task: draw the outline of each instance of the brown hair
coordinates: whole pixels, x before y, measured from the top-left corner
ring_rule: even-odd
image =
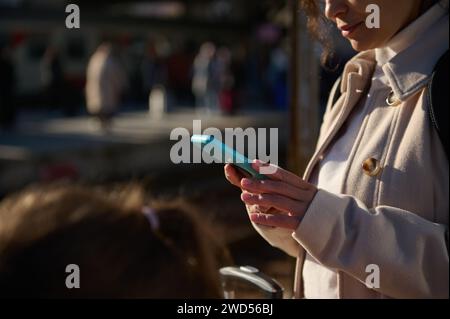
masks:
[[[322,55],[321,60],[322,65],[326,65],[328,61],[333,55],[333,47],[332,40],[329,34],[330,27],[330,23],[323,13],[323,11],[319,4],[317,0],[300,0],[300,7],[306,15],[307,19],[307,26],[309,31],[313,38],[323,46],[323,51]]]
[[[148,218],[140,211],[144,204],[144,192],[139,186],[132,185],[107,193],[101,190],[77,186],[52,186],[30,189],[6,199],[0,204],[0,297],[109,298],[221,298],[218,276],[219,263],[229,261],[227,252],[224,247],[213,235],[211,230],[186,201],[176,200],[170,202],[153,201],[148,204],[158,216],[160,227],[153,230]],[[80,270],[80,289],[67,289],[65,282],[68,275],[65,271],[68,264],[77,264]]]

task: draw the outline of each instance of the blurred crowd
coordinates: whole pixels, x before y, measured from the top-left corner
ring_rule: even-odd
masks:
[[[193,41],[171,42],[166,39],[139,42],[135,43],[113,39],[106,39],[100,42],[96,49],[83,61],[82,71],[77,74],[73,72],[74,66],[65,56],[64,49],[53,44],[34,54],[39,56],[39,68],[25,70],[26,77],[39,79],[38,89],[29,92],[19,88],[21,79],[17,77],[18,69],[24,70],[26,61],[17,58],[18,49],[6,43],[1,44],[0,77],[0,126],[7,129],[14,127],[18,109],[41,109],[60,112],[66,116],[73,116],[87,112],[99,118],[103,125],[107,125],[109,119],[122,109],[132,106],[148,107],[151,114],[158,114],[180,107],[194,107],[202,112],[232,115],[241,109],[267,109],[286,110],[288,103],[288,72],[289,66],[288,51],[285,39],[281,38],[270,44],[252,40],[231,45],[224,45],[210,41],[196,43]]]

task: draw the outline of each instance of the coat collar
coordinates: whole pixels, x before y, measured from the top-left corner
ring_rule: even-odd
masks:
[[[379,66],[381,67],[388,80],[389,84],[398,100],[404,101],[423,87],[429,80],[435,65],[439,59],[449,48],[449,31],[448,0],[445,0],[435,5],[426,12],[393,38],[385,48],[375,49],[375,57]]]
[[[390,43],[386,52],[391,54],[381,66],[396,97],[403,101],[423,87],[429,80],[435,64],[443,53],[448,49],[448,17],[447,8],[441,4],[436,5],[400,33],[412,35],[413,44],[402,50],[395,46],[396,40],[403,36],[399,33]],[[375,49],[361,52],[351,59],[345,66],[340,89],[341,96],[332,109],[330,116],[331,122],[323,136],[318,142],[318,146],[304,174],[304,179],[309,180],[315,165],[319,159],[319,155],[325,150],[362,96],[366,91],[371,83],[371,79],[379,56]],[[418,38],[415,30],[425,28],[423,21],[423,16],[432,22],[424,31]],[[448,7],[448,0],[443,1]]]

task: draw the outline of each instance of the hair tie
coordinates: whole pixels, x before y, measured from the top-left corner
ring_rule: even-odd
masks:
[[[145,206],[142,208],[142,212],[149,222],[151,226],[152,230],[154,230],[155,231],[159,229],[160,225],[159,219],[157,214],[155,210],[147,206]]]

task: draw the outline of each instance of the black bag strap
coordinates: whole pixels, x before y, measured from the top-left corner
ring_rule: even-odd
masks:
[[[427,91],[428,112],[432,124],[436,130],[444,147],[448,159],[448,137],[449,95],[448,89],[449,77],[449,51],[447,50],[445,54],[439,60],[434,69],[431,79],[428,84]]]
[[[435,128],[443,145],[445,151],[448,159],[448,142],[449,138],[448,134],[449,98],[448,86],[449,80],[449,51],[447,50],[445,54],[441,57],[435,66],[427,88],[427,105],[429,117],[433,127]],[[332,107],[338,100],[341,94],[339,89],[342,81],[342,75],[336,81],[330,94],[330,98],[332,99]]]

